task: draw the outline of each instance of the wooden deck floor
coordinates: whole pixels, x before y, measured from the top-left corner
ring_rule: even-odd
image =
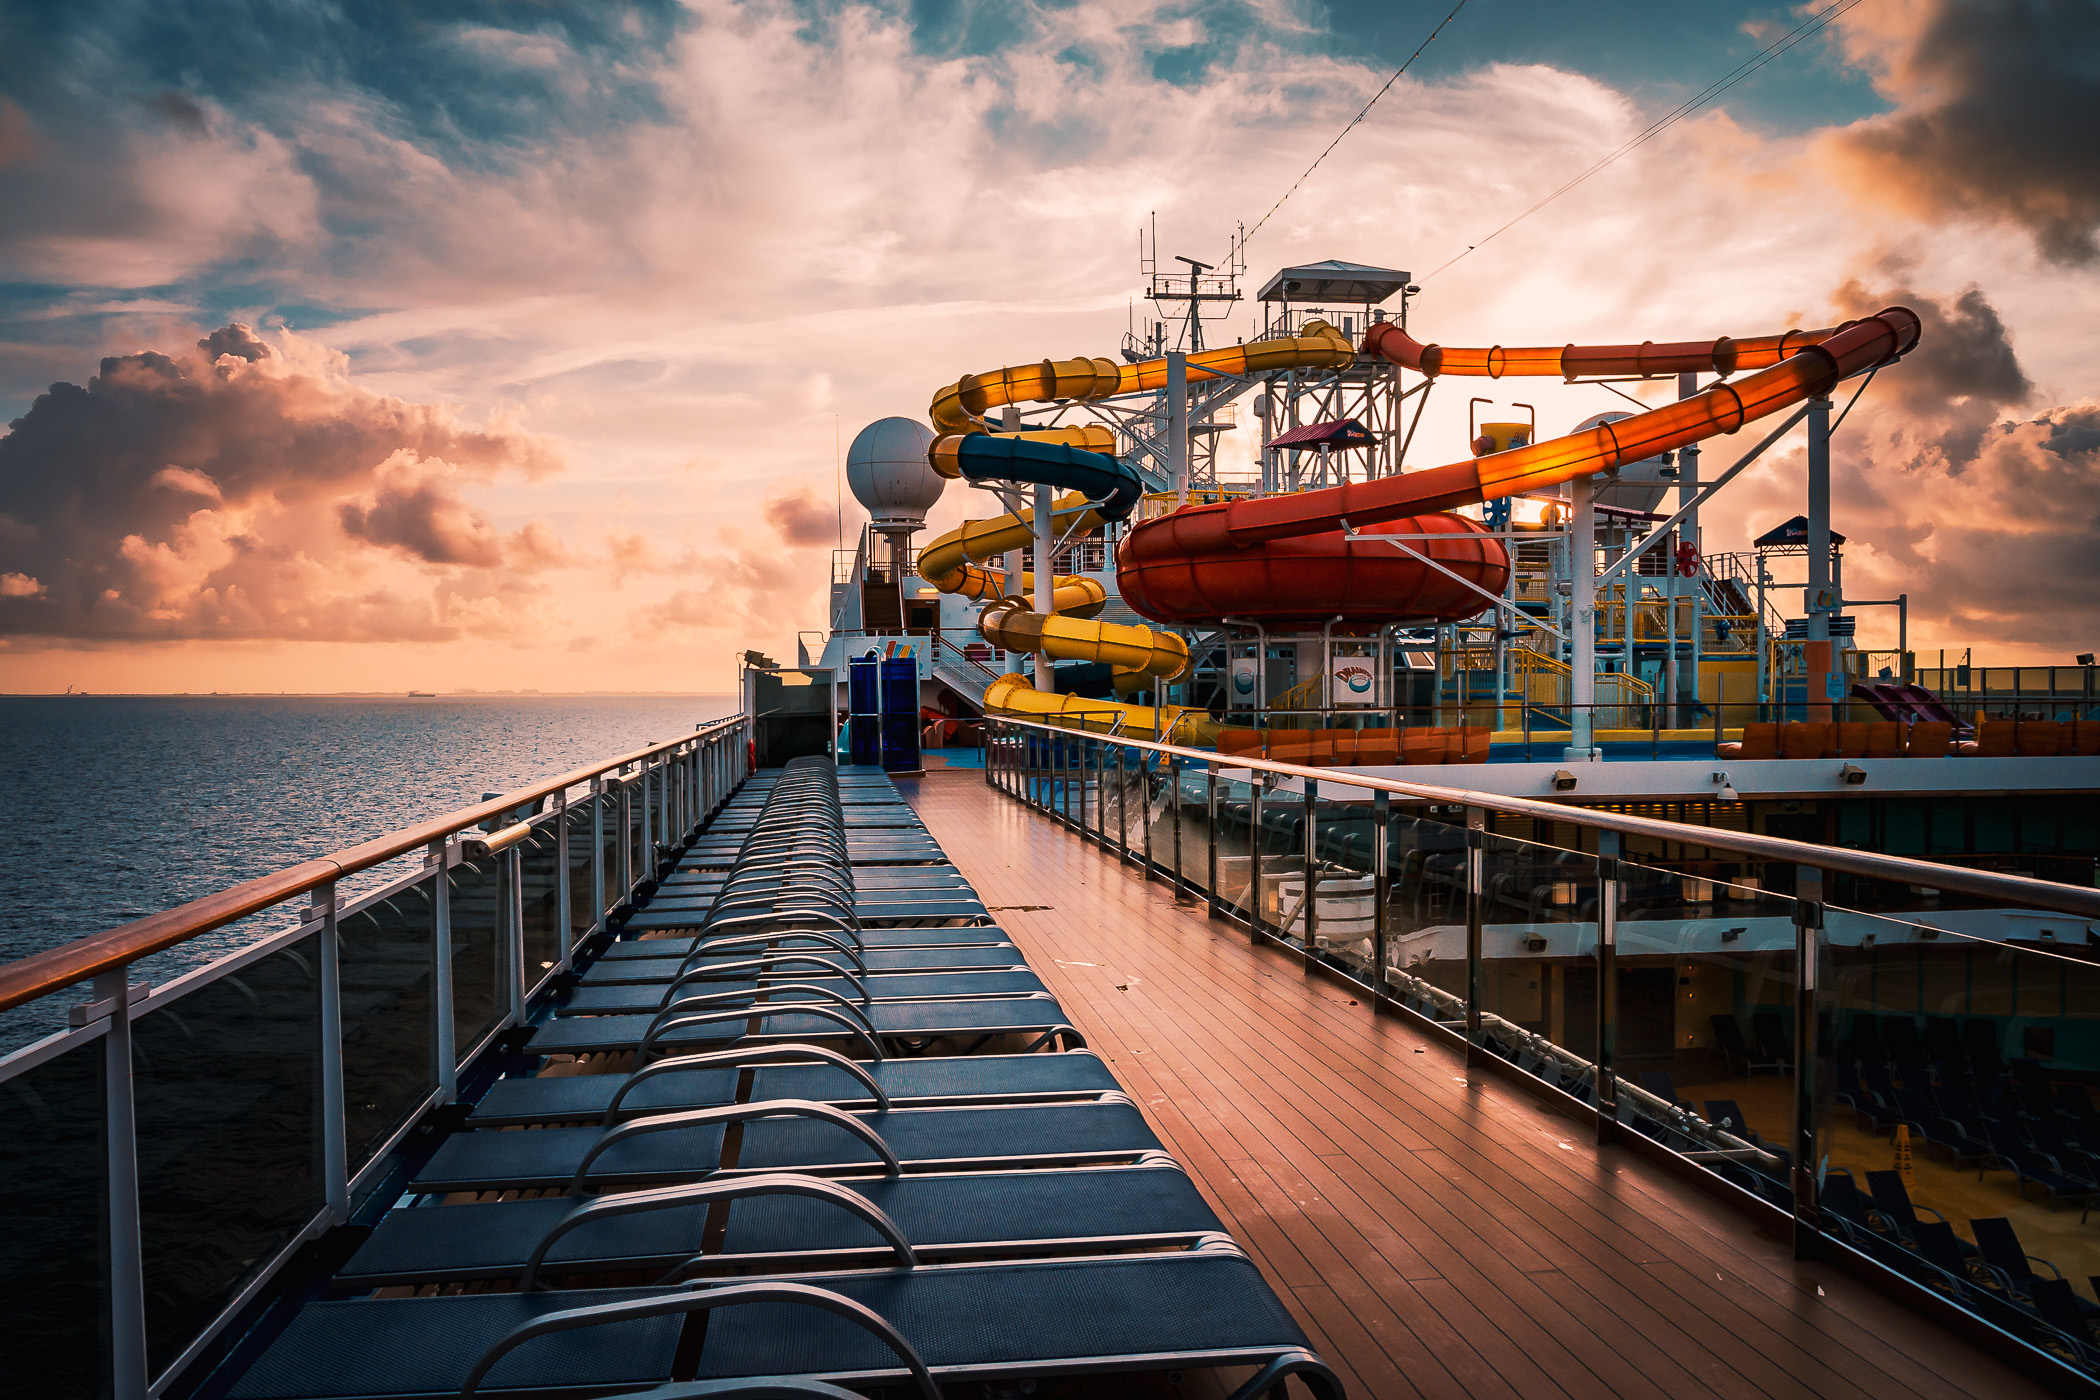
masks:
[[[1503,1083],[1466,1071],[1457,1054],[1352,1001],[1347,991],[1173,897],[1070,833],[985,786],[982,771],[936,769],[899,787],[1197,1182],[1357,1397],[1844,1397],[2029,1397],[2045,1392],[1984,1352],[1830,1267],[1795,1263],[1789,1247],[1679,1180],[1614,1148],[1598,1149],[1580,1128]]]

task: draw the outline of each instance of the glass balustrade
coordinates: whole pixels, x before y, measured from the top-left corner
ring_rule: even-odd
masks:
[[[8,1024],[27,1028],[0,1058],[0,1109],[12,1131],[0,1137],[0,1190],[20,1204],[0,1255],[0,1315],[17,1341],[6,1364],[12,1388],[43,1395],[144,1394],[205,1345],[254,1287],[396,1170],[387,1151],[454,1082],[462,1063],[514,1016],[518,974],[541,984],[628,888],[646,853],[640,784],[609,788],[595,816],[589,799],[538,819],[529,837],[469,860],[455,838],[418,869],[389,865],[349,870],[330,938],[326,883],[206,933],[238,950],[158,986],[150,959],[95,980],[131,986],[127,1012],[83,981],[38,992]],[[655,804],[681,795],[663,776],[689,774],[701,750],[726,792],[745,777],[745,721],[721,721],[683,744],[678,767],[651,769]],[[135,1221],[111,1196],[116,1161],[135,1179]],[[113,1281],[129,1277],[142,1309],[119,1304]],[[126,1355],[144,1359],[119,1387],[115,1368]],[[129,1038],[129,1061],[109,1055],[115,1036]],[[655,840],[663,839],[665,807],[655,805]],[[682,826],[698,797],[685,794]],[[459,837],[487,834],[462,822]]]
[[[1893,876],[1826,871],[1788,851],[1734,849],[1730,825],[1619,832],[1573,808],[1521,814],[1455,807],[1367,789],[1345,769],[1280,776],[1231,757],[1111,739],[1085,741],[1083,762],[1067,757],[1071,736],[997,720],[987,726],[988,783],[1208,899],[1210,909],[1448,1031],[1600,1113],[1617,1134],[1637,1134],[1728,1184],[1738,1199],[1794,1216],[1801,1249],[1855,1249],[2062,1360],[2100,1375],[2089,1319],[2100,1315],[2100,1248],[2084,1217],[2100,1200],[2100,948],[2084,920],[1936,886],[1929,866]],[[1818,974],[1804,986],[1799,949],[1811,939]]]

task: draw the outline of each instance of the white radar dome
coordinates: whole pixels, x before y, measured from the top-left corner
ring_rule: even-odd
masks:
[[[947,482],[930,467],[926,456],[934,436],[929,428],[916,420],[891,416],[869,424],[856,435],[846,454],[846,477],[853,494],[877,524],[921,526],[928,509],[938,501]]]

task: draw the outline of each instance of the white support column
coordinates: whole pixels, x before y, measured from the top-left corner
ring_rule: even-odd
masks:
[[[1570,742],[1564,754],[1567,761],[1588,761],[1596,757],[1594,737],[1596,590],[1594,491],[1591,477],[1579,476],[1569,482],[1571,513],[1569,560],[1571,588],[1568,630],[1571,643],[1570,676]]]
[[[1052,557],[1054,540],[1053,491],[1046,483],[1035,486],[1033,562],[1034,580],[1034,611],[1048,617],[1053,611],[1053,580]],[[1034,664],[1035,687],[1048,692],[1054,685],[1052,660],[1045,652],[1037,651]]]
[[[1023,576],[1025,569],[1022,550],[1009,550],[1003,557],[1005,574],[1004,587],[1005,596],[1018,597],[1023,595]],[[1022,429],[1021,409],[1016,405],[1008,405],[1002,411],[1001,428],[1007,432],[1018,432]]]
[[[1833,717],[1826,685],[1832,670],[1831,617],[1837,606],[1830,569],[1830,399],[1821,397],[1811,400],[1808,420],[1807,507],[1807,641],[1803,648],[1808,719],[1825,722]]]
[[[1177,509],[1187,503],[1190,470],[1188,431],[1188,398],[1185,354],[1177,351],[1167,354],[1167,380],[1165,392],[1167,412],[1168,454],[1177,493]]]
[[[1700,490],[1700,448],[1694,443],[1678,450],[1679,477],[1678,508],[1689,512],[1679,526],[1678,540],[1690,543],[1698,550],[1701,570],[1706,566],[1697,503]],[[1694,576],[1692,584],[1692,606],[1690,619],[1689,672],[1671,692],[1673,710],[1687,690],[1695,701],[1700,693],[1700,668],[1706,589]],[[1684,372],[1679,374],[1679,399],[1690,398],[1700,391],[1697,372]]]
[[[106,1154],[113,1394],[116,1400],[147,1400],[149,1376],[144,1311],[142,1224],[138,1188],[129,967],[96,975],[92,996],[112,1007],[104,1040]]]

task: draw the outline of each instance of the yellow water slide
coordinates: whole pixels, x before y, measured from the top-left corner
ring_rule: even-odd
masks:
[[[934,540],[920,554],[919,573],[938,589],[988,602],[978,622],[982,636],[1005,650],[1113,666],[1118,693],[1128,694],[1180,677],[1190,665],[1186,644],[1178,634],[1147,627],[1094,621],[1107,597],[1099,582],[1077,575],[1054,579],[1051,615],[1033,610],[1033,576],[1024,575],[1019,597],[1006,594],[1004,573],[982,567],[984,561],[1033,544],[1031,517],[1015,513],[967,524]],[[951,479],[965,475],[965,443],[986,435],[1112,457],[1114,434],[1096,424],[1004,434],[982,415],[994,408],[1027,402],[1093,401],[1164,389],[1169,379],[1166,358],[1124,364],[1104,358],[1080,358],[1009,367],[961,379],[936,394],[930,412],[937,434],[928,456],[936,472]],[[1040,692],[1023,675],[1009,673],[987,688],[982,704],[988,712],[1075,720],[1086,727],[1148,738],[1197,739],[1208,717],[1187,707],[1153,707]],[[1186,357],[1187,382],[1280,370],[1343,367],[1355,362],[1355,347],[1338,329],[1313,320],[1301,335],[1219,348]],[[1076,491],[1053,504],[1052,534],[1083,533],[1100,525],[1103,516],[1085,508],[1090,497]]]
[[[1004,572],[983,567],[983,562],[1031,545],[1035,534],[1030,517],[1011,513],[968,523],[931,541],[919,554],[919,574],[939,590],[989,602],[979,621],[980,632],[991,644],[1012,652],[1042,651],[1053,658],[1107,663],[1115,667],[1117,688],[1127,693],[1179,676],[1189,665],[1186,644],[1178,634],[1148,628],[1090,621],[1105,606],[1106,592],[1100,581],[1075,574],[1053,577],[1052,616],[1032,611],[1033,574],[1022,574],[1020,595],[1006,594]],[[1162,728],[1186,739],[1203,712],[1173,706],[1157,712],[1152,707],[1037,691],[1023,675],[1008,673],[988,688],[983,703],[988,712],[1077,720],[1086,728],[1153,738]],[[1056,534],[1083,533],[1102,523],[1083,493],[1073,492],[1053,502],[1052,529]]]

